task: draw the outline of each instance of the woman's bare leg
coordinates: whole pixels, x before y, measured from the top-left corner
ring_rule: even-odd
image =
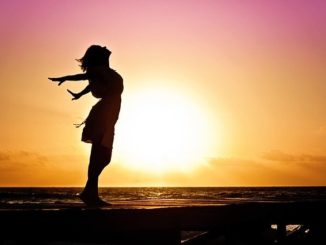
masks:
[[[90,156],[90,160],[88,170],[88,179],[84,189],[82,193],[81,194],[81,198],[86,204],[91,205],[97,204],[100,200],[98,194],[98,180],[99,176],[105,167],[110,163],[112,154],[112,149],[109,149],[99,144],[93,144],[92,147]]]

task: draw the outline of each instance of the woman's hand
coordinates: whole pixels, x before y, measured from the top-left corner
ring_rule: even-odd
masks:
[[[79,93],[74,93],[68,89],[67,88],[68,93],[69,93],[73,96],[72,100],[78,100],[82,95]]]
[[[59,77],[57,78],[47,78],[50,80],[55,82],[59,82],[58,85],[59,87],[64,81],[65,83],[65,79],[63,77]]]

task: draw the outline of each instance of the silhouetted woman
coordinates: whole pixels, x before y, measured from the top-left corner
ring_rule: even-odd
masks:
[[[51,80],[59,83],[60,85],[67,80],[73,81],[88,80],[89,82],[88,86],[79,93],[74,93],[68,90],[75,100],[88,93],[91,92],[93,96],[100,99],[92,108],[85,122],[85,126],[82,133],[82,141],[92,144],[88,172],[88,179],[84,190],[80,193],[80,197],[85,204],[92,206],[108,204],[100,199],[98,193],[98,178],[102,171],[111,161],[115,125],[118,119],[121,103],[121,95],[123,91],[123,79],[116,71],[110,68],[109,63],[109,58],[111,53],[107,48],[96,45],[92,45],[87,50],[84,56],[78,60],[81,64],[82,74],[71,75],[55,78],[48,78]]]

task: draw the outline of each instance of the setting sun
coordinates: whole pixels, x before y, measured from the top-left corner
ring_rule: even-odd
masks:
[[[207,153],[209,146],[209,133],[211,129],[207,118],[200,106],[181,92],[162,88],[143,89],[137,93],[124,105],[127,112],[118,127],[121,141],[125,143],[118,147],[125,157],[125,162],[129,167],[148,172],[187,171],[191,170],[202,161],[203,158]]]

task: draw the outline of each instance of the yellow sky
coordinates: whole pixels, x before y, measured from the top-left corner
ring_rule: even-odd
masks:
[[[0,56],[0,109],[2,113],[0,124],[0,186],[81,186],[85,183],[89,146],[80,141],[81,129],[75,129],[73,123],[82,122],[96,100],[89,95],[72,102],[66,88],[76,91],[83,88],[87,83],[67,83],[59,87],[47,80],[47,77],[77,73],[81,72],[75,59],[81,57],[90,44],[104,45],[112,50],[111,66],[123,76],[125,84],[121,114],[118,122],[112,162],[101,177],[101,186],[219,186],[284,185],[326,185],[326,85],[325,63],[326,20],[322,11],[324,4],[318,1],[297,4],[278,1],[264,5],[258,3],[242,4],[238,1],[178,1],[156,1],[139,6],[130,1],[94,1],[93,6],[83,0],[76,7],[70,0],[65,3],[34,1],[27,5],[23,0],[0,4],[2,14],[0,28],[2,36]]]

